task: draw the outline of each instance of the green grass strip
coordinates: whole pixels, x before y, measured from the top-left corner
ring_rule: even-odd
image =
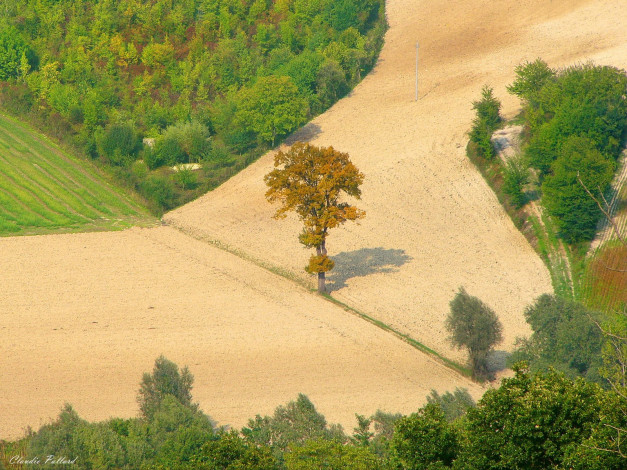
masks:
[[[116,208],[128,215],[139,215],[138,205],[133,203],[116,191],[112,191],[101,177],[96,174],[95,170],[82,162],[79,162],[64,152],[55,144],[33,130],[5,116],[0,116],[0,129],[4,130],[5,135],[9,134],[19,147],[21,143],[28,146],[27,151],[38,158],[38,163],[64,184],[81,187],[84,197],[88,198],[94,207],[102,205],[103,202]]]
[[[157,222],[140,203],[133,200],[132,196],[99,174],[91,162],[79,160],[61,150],[58,146],[36,131],[12,118],[0,114],[0,212],[0,236],[103,230],[119,230],[135,225],[149,226]]]

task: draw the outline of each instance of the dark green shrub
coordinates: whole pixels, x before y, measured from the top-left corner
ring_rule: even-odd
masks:
[[[142,182],[140,188],[141,192],[148,201],[152,205],[151,209],[157,213],[161,213],[174,207],[175,205],[176,197],[173,183],[166,177],[155,175],[150,175]]]
[[[492,134],[498,127],[501,122],[500,111],[500,101],[494,97],[492,87],[484,86],[482,90],[482,96],[481,100],[473,102],[473,108],[476,112],[476,116],[473,122],[469,135],[470,141],[474,143],[477,154],[487,159],[491,159],[496,155],[491,139]]]
[[[156,150],[150,146],[145,146],[142,152],[142,156],[144,161],[149,169],[153,170],[158,168],[166,164],[166,162],[163,158],[164,155]]]
[[[494,311],[476,297],[469,295],[462,286],[450,303],[450,311],[446,320],[446,329],[451,334],[450,340],[455,347],[467,349],[473,377],[479,379],[491,378],[491,373],[487,367],[487,356],[494,346],[502,341],[502,326]]]
[[[393,454],[400,464],[400,468],[404,470],[433,470],[441,468],[448,468],[456,458],[460,449],[460,437],[456,429],[448,423],[439,405],[433,404],[428,404],[417,412],[407,417],[402,418],[396,423],[394,436],[392,440],[392,448]]]
[[[462,451],[455,465],[455,469],[474,470],[513,469],[540,470],[570,468],[564,465],[570,454],[581,448],[581,444],[592,435],[593,429],[601,427],[600,421],[604,404],[604,391],[596,384],[592,384],[580,379],[573,381],[554,371],[543,374],[530,375],[523,365],[513,367],[517,376],[503,380],[500,388],[487,391],[476,407],[468,410],[465,427],[466,440]]]
[[[476,119],[485,125],[490,132],[496,130],[501,122],[500,110],[501,104],[499,100],[494,96],[492,87],[484,86],[482,90],[482,96],[480,100],[473,102],[473,108],[476,112]]]
[[[155,362],[152,374],[144,372],[138,397],[138,401],[141,413],[143,417],[150,420],[164,398],[169,395],[175,397],[182,405],[191,409],[196,409],[197,405],[192,405],[191,399],[192,397],[191,392],[193,381],[193,377],[186,366],[179,372],[178,366],[161,355]]]
[[[593,320],[599,320],[598,314],[587,309],[579,303],[552,295],[546,294],[541,296],[525,310],[524,316],[534,332],[528,340],[520,341],[517,349],[510,358],[510,364],[523,360],[528,363],[532,371],[539,371],[552,367],[563,372],[572,378],[580,376],[590,381],[601,383],[605,382],[600,375],[600,369],[602,362],[601,351],[603,343],[603,334]]]
[[[556,217],[561,236],[569,243],[590,240],[594,237],[598,221],[601,213],[596,203],[589,195],[579,180],[594,194],[601,194],[605,192],[612,180],[615,169],[615,161],[604,158],[588,138],[574,136],[569,137],[562,147],[558,158],[551,167],[553,173],[545,178],[542,186],[543,202],[550,214]]]
[[[475,120],[469,135],[471,142],[475,144],[475,148],[478,155],[489,160],[493,158],[496,154],[491,138],[492,132],[484,122]]]
[[[333,103],[347,94],[350,89],[344,72],[341,67],[336,61],[327,59],[319,68],[316,80],[316,89],[320,102],[321,110],[326,109]]]

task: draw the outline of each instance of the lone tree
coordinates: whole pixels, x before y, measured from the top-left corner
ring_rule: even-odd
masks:
[[[281,207],[276,211],[274,218],[284,218],[289,211],[295,211],[304,224],[303,230],[299,237],[300,242],[307,247],[316,249],[316,255],[312,255],[305,271],[318,274],[318,291],[322,293],[326,291],[325,284],[325,273],[334,268],[334,262],[327,256],[326,241],[328,230],[348,221],[364,218],[365,212],[345,202],[339,202],[343,192],[359,200],[361,193],[359,186],[363,183],[364,176],[349,159],[349,155],[335,150],[331,147],[318,147],[298,141],[286,152],[281,151],[276,154],[274,163],[275,169],[266,175],[264,179],[269,188],[265,195],[269,202],[281,201]]]
[[[469,355],[469,359],[472,369],[473,378],[483,379],[491,378],[487,366],[487,356],[494,346],[502,341],[502,326],[493,310],[476,297],[469,295],[462,286],[450,303],[451,309],[446,321],[446,328],[451,335],[450,340],[456,348],[467,348]]]

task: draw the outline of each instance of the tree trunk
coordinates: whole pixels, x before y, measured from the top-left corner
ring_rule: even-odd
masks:
[[[326,293],[326,286],[325,284],[326,280],[325,276],[325,272],[318,272],[318,293]],[[326,245],[324,240],[320,246],[316,247],[317,255],[320,256],[326,256],[327,254]]]
[[[318,275],[318,292],[321,293],[326,293],[325,278],[325,272],[319,272]]]

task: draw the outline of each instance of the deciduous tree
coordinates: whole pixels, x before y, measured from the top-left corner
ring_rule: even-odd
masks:
[[[487,369],[487,356],[494,346],[502,341],[502,326],[493,310],[476,297],[469,295],[462,286],[450,304],[451,309],[446,321],[446,327],[451,335],[450,340],[456,348],[467,348],[473,376],[481,379],[489,377],[489,373]]]
[[[261,78],[250,88],[241,89],[238,110],[235,117],[236,121],[256,133],[260,140],[271,143],[273,147],[277,137],[286,135],[295,129],[306,121],[308,110],[307,100],[300,95],[296,86],[289,77],[282,77],[271,76]]]
[[[346,202],[339,202],[343,192],[359,200],[361,193],[360,187],[365,177],[350,160],[348,154],[337,151],[331,147],[318,147],[300,142],[295,144],[286,152],[280,151],[275,156],[275,169],[265,176],[265,182],[269,188],[265,197],[271,202],[280,202],[281,206],[275,214],[275,218],[285,217],[287,212],[294,210],[305,225],[299,237],[300,242],[307,247],[316,248],[316,255],[311,256],[309,264],[305,269],[308,273],[318,273],[318,292],[325,292],[325,273],[334,267],[334,263],[327,255],[326,240],[329,230],[351,220],[355,220],[365,217],[365,212]]]

